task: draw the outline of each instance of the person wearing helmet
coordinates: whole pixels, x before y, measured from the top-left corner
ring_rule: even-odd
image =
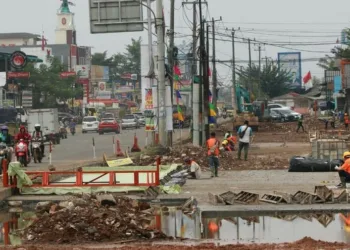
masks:
[[[2,126],[1,129],[0,138],[0,142],[4,143],[9,146],[10,145],[12,144],[12,139],[10,133],[9,135],[9,130],[7,126]]]
[[[44,138],[43,134],[41,130],[41,125],[39,124],[35,124],[34,126],[35,130],[32,134],[32,138],[41,142],[40,147],[41,153],[42,151],[42,156],[45,157],[45,153]],[[33,152],[33,148],[31,148],[32,153]]]
[[[347,182],[350,182],[350,153],[348,150],[346,153],[345,151],[343,155],[344,163],[341,167],[337,166],[335,168],[338,172],[340,179],[341,183],[336,187],[343,188],[345,188]]]
[[[196,179],[200,179],[201,171],[201,169],[199,165],[193,160],[187,157],[184,160],[185,165],[184,163],[185,168],[187,168],[189,173],[190,173],[191,178]]]
[[[31,136],[27,131],[25,127],[26,126],[21,125],[20,127],[20,131],[19,132],[15,137],[15,141],[18,142],[22,139],[24,142],[25,143],[27,144],[28,148],[28,156],[30,156],[29,143],[31,139]]]

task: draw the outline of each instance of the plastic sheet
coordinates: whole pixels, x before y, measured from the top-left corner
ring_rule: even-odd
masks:
[[[308,158],[308,157],[295,156],[291,158],[290,163],[289,172],[324,172],[335,171],[334,167],[338,166],[342,166],[343,162],[342,160],[332,160],[332,161],[321,159]]]

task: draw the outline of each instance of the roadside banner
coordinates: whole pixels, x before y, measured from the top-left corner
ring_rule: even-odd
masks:
[[[145,104],[145,109],[149,109],[149,110],[153,109],[153,102],[152,89],[146,89]]]
[[[152,110],[145,110],[144,114],[145,116],[145,131],[150,132],[155,131],[155,118],[154,114]]]

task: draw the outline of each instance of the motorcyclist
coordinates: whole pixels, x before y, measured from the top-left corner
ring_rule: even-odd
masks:
[[[32,136],[33,139],[40,141],[40,149],[42,153],[42,156],[45,157],[45,151],[44,138],[43,134],[41,130],[41,126],[40,124],[36,124],[34,125],[35,131],[33,131]],[[33,154],[33,149],[31,146],[31,150]]]
[[[22,139],[25,144],[26,142],[28,149],[28,156],[30,156],[29,143],[31,139],[31,136],[27,131],[24,125],[21,125],[20,127],[20,131],[15,137],[15,141],[18,142]]]
[[[9,146],[12,144],[12,139],[10,133],[9,135],[9,130],[7,126],[3,126],[1,127],[0,142],[1,142],[5,143],[8,147]]]
[[[72,132],[74,130],[75,131],[76,124],[74,119],[73,118],[69,124],[69,127]]]

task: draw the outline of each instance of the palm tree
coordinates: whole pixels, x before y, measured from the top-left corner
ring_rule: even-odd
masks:
[[[336,59],[332,57],[328,56],[330,55],[325,55],[325,57],[319,59],[319,62],[316,64],[320,67],[325,70],[339,70],[339,66],[338,68],[336,64]]]

